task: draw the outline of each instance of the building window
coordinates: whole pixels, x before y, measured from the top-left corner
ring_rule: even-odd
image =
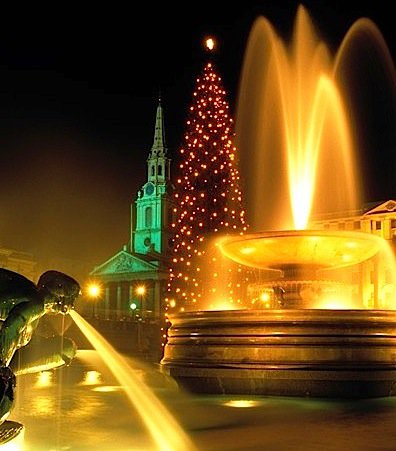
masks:
[[[376,221],[375,229],[377,230],[381,230],[381,221]]]
[[[162,176],[162,165],[159,165],[158,168],[158,176]]]
[[[152,226],[152,207],[146,207],[145,212],[145,227],[148,228]]]
[[[394,229],[396,228],[396,219],[392,219],[391,222],[391,228]]]
[[[355,230],[359,230],[360,228],[360,221],[354,221],[353,225],[353,229]]]
[[[155,174],[155,168],[153,165],[151,168],[151,176],[154,176]]]

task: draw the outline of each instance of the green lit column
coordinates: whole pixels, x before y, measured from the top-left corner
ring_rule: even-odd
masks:
[[[122,289],[121,285],[118,285],[117,288],[116,308],[116,319],[119,319],[121,316],[121,311],[122,293]]]
[[[133,301],[135,300],[134,293],[135,295],[134,290],[133,284],[130,284],[129,287],[128,303],[129,311],[132,310],[132,318],[134,322],[136,319],[136,309],[137,307],[136,302]]]
[[[133,284],[130,284],[129,287],[129,295],[128,297],[129,301],[132,301],[133,297]]]
[[[110,296],[110,287],[108,286],[106,286],[105,291],[105,296],[104,311],[104,315],[105,319],[109,319],[109,314]]]

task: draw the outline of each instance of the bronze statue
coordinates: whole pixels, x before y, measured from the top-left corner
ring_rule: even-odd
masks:
[[[73,306],[74,301],[80,293],[80,286],[73,278],[57,271],[48,271],[42,274],[37,285],[20,274],[4,269],[0,269],[0,424],[6,420],[12,408],[14,399],[15,375],[30,373],[58,367],[70,363],[76,353],[76,347],[72,340],[62,337],[40,337],[33,333],[37,328],[40,318],[46,314],[67,314]],[[40,341],[40,346],[34,346],[36,341]]]

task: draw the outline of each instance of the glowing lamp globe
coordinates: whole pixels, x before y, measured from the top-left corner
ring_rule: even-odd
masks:
[[[101,289],[99,285],[94,283],[92,283],[88,285],[87,289],[87,293],[89,297],[94,298],[98,297],[100,295],[101,291]]]

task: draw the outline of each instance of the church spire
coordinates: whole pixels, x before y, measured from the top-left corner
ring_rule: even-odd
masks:
[[[160,95],[158,101],[155,124],[154,141],[149,154],[147,162],[148,168],[148,177],[147,181],[156,184],[154,185],[165,184],[170,180],[170,160],[167,155],[167,149],[165,141],[164,115]]]
[[[151,149],[151,153],[150,157],[161,155],[165,155],[167,151],[165,139],[165,133],[164,124],[163,111],[161,101],[161,95],[159,94],[157,110],[156,115],[155,129],[154,136],[154,141]]]
[[[171,236],[171,231],[173,208],[172,192],[173,188],[170,178],[170,166],[171,160],[168,158],[165,140],[163,110],[160,97],[159,99],[156,115],[154,141],[147,162],[147,181],[139,192],[136,202],[136,212],[135,221],[131,221],[131,240],[133,252],[138,254],[163,253],[169,252],[169,240]]]

